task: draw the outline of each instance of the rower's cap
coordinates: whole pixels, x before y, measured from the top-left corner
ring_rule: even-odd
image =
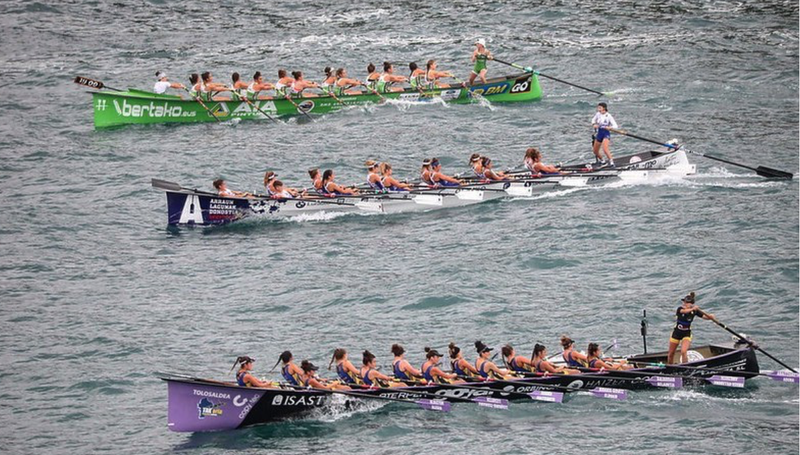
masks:
[[[438,159],[435,158],[430,161],[431,166],[434,167],[438,166],[440,163]]]
[[[484,38],[479,38],[477,39],[476,39],[474,44],[479,45],[477,44],[484,46],[485,48],[486,42]]]
[[[162,71],[158,71],[156,74],[157,81],[163,78],[167,77],[167,75],[166,73]]]
[[[434,356],[438,357],[442,357],[442,356],[438,351],[434,349],[429,349],[431,350],[427,351],[427,356],[430,357],[434,357]]]
[[[275,179],[278,175],[274,172],[270,171],[266,173],[266,180],[271,180]]]
[[[429,159],[425,159],[422,161],[422,165],[429,165],[431,164],[431,160]]]
[[[476,341],[475,344],[476,350],[479,354],[493,350],[494,349],[486,345],[482,342],[480,341]]]

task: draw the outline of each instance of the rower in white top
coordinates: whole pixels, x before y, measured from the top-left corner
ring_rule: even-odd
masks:
[[[164,94],[168,88],[180,89],[184,89],[186,87],[182,84],[177,82],[169,82],[166,73],[162,71],[158,71],[156,74],[157,81],[154,85],[153,92],[157,94]]]
[[[615,120],[608,111],[607,103],[602,102],[597,105],[597,111],[592,120],[592,125],[595,130],[593,145],[593,152],[596,157],[597,163],[602,166],[607,165],[611,167],[615,167],[612,155],[610,149],[610,132],[608,128],[619,128]],[[600,153],[601,144],[604,153],[608,160],[604,160]]]

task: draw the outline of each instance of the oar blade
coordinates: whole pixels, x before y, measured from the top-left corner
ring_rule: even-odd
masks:
[[[537,390],[527,394],[532,399],[537,401],[541,401],[559,403],[563,402],[564,394],[565,393],[553,391]]]
[[[725,387],[739,388],[743,388],[745,384],[745,378],[741,376],[718,375],[714,375],[706,379],[706,381],[713,385]]]
[[[627,391],[623,389],[609,388],[602,387],[598,387],[589,391],[594,397],[604,398],[623,401],[627,399]]]
[[[495,409],[499,409],[508,410],[509,406],[508,400],[504,399],[500,399],[488,397],[478,397],[471,400],[476,403],[480,406]]]
[[[151,181],[152,186],[156,188],[164,189],[174,191],[181,191],[182,187],[177,183],[153,178]]]
[[[646,382],[656,387],[671,388],[681,388],[683,385],[683,381],[681,377],[676,377],[656,376],[652,376],[654,377],[647,378]]]
[[[788,172],[783,171],[762,166],[758,166],[755,171],[759,175],[766,178],[781,179],[786,179],[790,180],[793,179],[793,174]]]
[[[779,382],[794,383],[800,383],[800,375],[792,372],[786,371],[764,370],[760,373],[774,380]]]
[[[414,402],[425,410],[444,412],[449,412],[451,408],[451,404],[448,402],[443,400],[427,399],[421,399]]]

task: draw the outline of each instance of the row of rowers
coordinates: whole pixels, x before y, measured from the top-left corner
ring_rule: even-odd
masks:
[[[556,366],[548,360],[546,347],[537,343],[530,358],[519,355],[511,345],[504,346],[501,350],[505,368],[498,367],[493,361],[492,348],[480,341],[475,342],[477,357],[474,365],[465,359],[460,348],[453,343],[449,345],[451,373],[440,368],[442,356],[436,349],[425,348],[425,361],[418,370],[405,359],[405,349],[396,343],[390,348],[394,357],[391,376],[378,371],[376,356],[369,351],[363,351],[361,368],[356,368],[349,359],[347,351],[341,348],[334,350],[329,366],[330,370],[335,362],[338,378],[334,380],[323,379],[317,375],[318,368],[306,359],[297,365],[290,350],[283,352],[275,366],[282,364],[281,375],[289,386],[329,389],[347,389],[362,387],[403,387],[436,383],[462,383],[471,380],[493,380],[516,379],[527,376],[544,376],[552,374],[573,374],[581,372],[577,368],[587,367],[598,371],[628,369],[633,367],[625,363],[617,363],[608,358],[603,358],[600,347],[595,343],[589,343],[586,355],[573,349],[574,341],[563,335],[561,342],[565,366]],[[252,371],[254,359],[243,356],[238,358],[234,366],[239,365],[236,377],[237,385],[249,387],[276,387],[280,384],[257,379]]]
[[[418,184],[402,182],[393,176],[393,167],[388,163],[369,160],[364,163],[368,171],[365,191],[376,192],[405,192],[421,188],[457,187],[468,182],[463,178],[459,178],[445,174],[438,158],[432,158],[423,160]],[[354,195],[364,191],[355,186],[347,187],[336,182],[334,171],[329,169],[322,172],[317,168],[307,171],[312,180],[312,189],[298,189],[289,187],[279,180],[275,171],[266,171],[264,182],[267,196],[278,199],[305,197],[311,192],[324,196]],[[499,181],[562,173],[556,166],[545,164],[541,162],[541,152],[534,147],[528,148],[523,161],[526,171],[514,173],[510,172],[494,171],[491,158],[475,153],[471,156],[469,162],[473,176],[468,178],[480,181]],[[252,194],[228,189],[225,180],[219,179],[212,183],[220,196],[233,197],[256,197]]]
[[[409,65],[410,72],[409,76],[395,74],[394,65],[390,62],[384,62],[382,72],[378,71],[374,64],[370,63],[367,68],[367,76],[364,81],[350,77],[345,68],[334,69],[330,67],[325,67],[323,81],[318,83],[307,80],[301,71],[289,72],[282,68],[277,73],[278,79],[274,84],[266,81],[260,71],[255,72],[251,81],[244,81],[238,72],[233,73],[231,85],[215,82],[212,72],[205,72],[201,74],[194,73],[189,76],[190,87],[188,91],[191,96],[206,101],[216,100],[221,101],[230,99],[217,94],[228,91],[232,100],[263,100],[274,99],[273,96],[261,95],[261,92],[273,91],[276,97],[314,97],[331,94],[335,96],[384,93],[405,90],[399,84],[406,83],[416,89],[429,89],[448,86],[440,79],[456,77],[450,71],[438,71],[436,60],[429,60],[424,70],[413,62]],[[158,81],[154,87],[155,93],[164,93],[167,88],[185,89],[184,84],[169,82],[164,72],[158,72],[156,76]],[[319,89],[321,93],[306,91],[308,89]]]

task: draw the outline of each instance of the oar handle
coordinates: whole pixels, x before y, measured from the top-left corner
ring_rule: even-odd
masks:
[[[744,342],[749,346],[761,352],[774,361],[793,372],[798,374],[798,371],[776,358],[762,349],[757,345],[736,332],[723,323],[715,319],[712,319],[713,322],[722,328],[730,333]]]

